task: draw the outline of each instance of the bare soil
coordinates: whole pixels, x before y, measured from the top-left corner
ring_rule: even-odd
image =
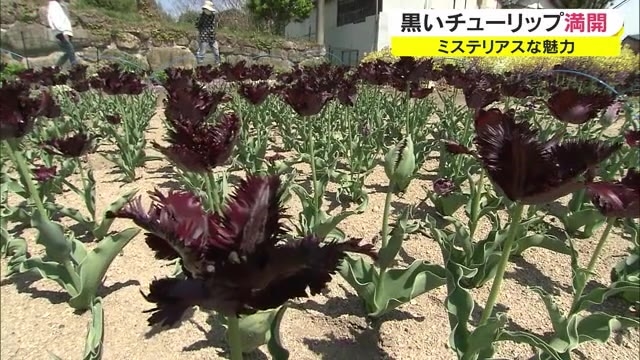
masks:
[[[293,359],[369,360],[374,359],[456,359],[448,345],[449,327],[444,301],[447,289],[441,287],[415,299],[385,317],[378,330],[371,328],[366,322],[362,304],[345,282],[338,275],[324,294],[299,301],[287,311],[282,328],[282,337]],[[105,317],[104,360],[124,359],[147,360],[170,359],[222,359],[224,348],[223,332],[208,314],[198,311],[178,328],[151,335],[143,311],[151,307],[140,294],[154,278],[169,275],[174,268],[155,260],[139,234],[113,262],[100,295],[104,297]],[[37,276],[25,273],[6,280],[6,261],[2,261],[1,306],[1,359],[51,359],[50,352],[64,359],[81,358],[87,326],[91,316],[87,313],[78,315],[64,302],[69,298],[53,281],[39,280]],[[571,276],[570,259],[566,256],[535,248],[529,250],[509,265],[497,309],[508,312],[512,329],[523,328],[541,334],[551,331],[551,326],[542,303],[528,286],[540,286],[553,294],[563,310],[567,310],[571,299]],[[156,187],[165,190],[171,185],[165,161],[149,162],[137,182],[130,184],[118,182],[111,165],[99,155],[93,153],[87,159],[98,180],[97,207],[102,212],[110,202],[129,189],[139,188],[141,194]],[[370,193],[369,207],[364,213],[347,219],[340,227],[349,235],[371,239],[379,232],[385,193],[379,185],[388,183],[383,170],[379,168],[367,178],[367,188]],[[640,337],[637,329],[617,335],[605,344],[589,343],[582,345],[574,355],[574,359],[613,360],[637,360],[640,349]],[[611,266],[625,255],[630,243],[614,231],[597,266],[591,285],[608,285]],[[409,263],[416,259],[424,259],[437,263],[442,263],[440,251],[433,239],[413,234],[404,244],[400,264]],[[426,164],[421,178],[413,181],[403,198],[393,200],[394,214],[405,205],[419,202],[425,196],[421,186],[430,186],[438,159],[430,159]],[[507,359],[529,359],[533,354],[531,347],[502,342],[495,357]],[[625,315],[630,315],[628,306],[614,298],[596,310]],[[578,241],[577,245],[585,265],[597,242],[599,232],[591,239]],[[490,283],[472,293],[478,304],[474,313],[477,321],[490,289]],[[159,115],[153,119],[148,135],[149,140],[160,141],[164,133]],[[59,197],[59,202],[82,210],[82,202],[71,192]],[[128,221],[117,220],[112,230],[121,230],[135,225]],[[293,198],[288,207],[291,214],[300,212],[300,204]],[[253,359],[270,359],[265,350],[246,357]],[[331,204],[335,188],[330,186],[325,204]],[[489,231],[486,227],[478,230],[482,235]]]

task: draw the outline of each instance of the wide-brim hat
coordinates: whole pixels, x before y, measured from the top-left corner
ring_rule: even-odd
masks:
[[[216,12],[216,9],[215,9],[212,1],[205,1],[204,6],[203,4],[202,9],[211,11],[212,12]]]

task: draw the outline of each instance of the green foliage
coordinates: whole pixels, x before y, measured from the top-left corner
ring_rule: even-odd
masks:
[[[284,348],[280,338],[280,326],[287,307],[286,304],[278,308],[264,311],[260,311],[254,314],[243,316],[239,318],[239,334],[242,341],[242,352],[248,354],[257,349],[263,345],[267,345],[267,349],[274,360],[287,360],[289,357],[289,351]],[[227,326],[226,333],[228,339],[229,336],[228,318],[220,314],[216,314],[216,320],[222,324]]]
[[[122,52],[117,55],[117,57],[106,59],[111,63],[115,63],[119,65],[123,70],[131,72],[139,73],[143,71],[147,70],[148,67],[141,59],[129,54]]]
[[[2,64],[0,74],[0,81],[5,80],[12,78],[17,74],[26,69],[21,63],[20,63],[12,62],[14,63]]]
[[[627,256],[619,261],[612,269],[610,277],[612,282],[610,288],[615,288],[620,283],[624,283],[635,284],[634,288],[640,288],[640,245],[638,242],[640,240],[636,239],[636,243]],[[625,292],[619,294],[620,297],[632,304],[640,305],[640,297],[636,291]]]
[[[638,319],[588,310],[614,296],[632,301],[640,300],[639,269],[640,246],[636,241],[630,255],[613,269],[611,286],[584,290],[611,228],[620,224],[611,218],[587,269],[579,268],[571,238],[591,238],[604,220],[585,192],[576,192],[558,215],[543,206],[511,206],[478,165],[476,158],[447,154],[441,140],[448,139],[467,147],[474,143],[474,113],[443,92],[439,94],[442,104],[434,104],[433,98],[408,99],[406,91],[382,91],[365,85],[358,88],[357,106],[341,106],[338,101],[330,102],[317,117],[300,117],[274,95],[257,107],[239,97],[221,104],[209,118],[232,109],[249,121],[242,122],[230,167],[203,174],[173,168],[172,180],[199,197],[207,210],[219,212],[229,197],[230,183],[237,170],[256,175],[274,174],[282,176],[283,206],[293,197],[298,197],[297,218],[292,218],[292,229],[299,238],[312,233],[333,242],[348,237],[338,226],[346,219],[366,211],[370,191],[378,191],[364,181],[383,161],[389,182],[383,211],[376,207],[370,210],[382,217],[379,252],[375,263],[363,257],[346,257],[338,271],[359,296],[369,317],[378,319],[428,291],[446,286],[445,306],[451,331],[449,347],[460,360],[492,359],[495,344],[502,340],[533,346],[544,359],[571,360],[571,353],[587,341],[605,342],[618,330],[639,325]],[[50,88],[64,115],[64,121],[38,121],[22,143],[6,142],[0,165],[0,198],[19,197],[26,201],[0,202],[0,244],[8,259],[9,275],[31,271],[57,283],[70,294],[72,308],[92,310],[83,359],[99,360],[103,351],[104,315],[98,290],[112,261],[139,232],[134,228],[118,232],[110,230],[115,220],[106,213],[118,211],[135,196],[135,190],[108,196],[110,201],[103,201],[93,170],[80,160],[56,158],[36,145],[65,133],[81,130],[97,135],[100,144],[109,145],[109,150],[98,154],[111,162],[126,182],[133,183],[138,177],[137,170],[153,159],[144,153],[148,148],[145,136],[158,103],[154,93],[147,91],[138,96],[106,95],[91,91],[70,97],[67,84]],[[515,258],[533,246],[570,256],[574,295],[571,307],[561,311],[552,296],[537,287],[532,288],[546,309],[554,333],[542,335],[523,330],[508,330],[506,313],[493,315],[509,258]],[[274,360],[285,360],[290,356],[280,339],[280,328],[287,305],[237,318],[219,316],[226,328],[232,359],[265,345]],[[446,189],[434,186],[427,190],[427,201],[407,206],[394,204],[393,198],[424,170],[425,161],[438,151],[437,180],[447,180],[453,185]],[[604,136],[604,130],[588,125],[575,129],[546,119],[542,111],[527,110],[518,99],[507,99],[505,107],[519,106],[521,117],[533,120],[541,138],[548,139],[561,131],[590,140]],[[442,265],[419,259],[405,260],[403,245],[417,231],[423,235],[418,241],[436,241],[442,253]],[[508,67],[531,72],[541,60],[462,61],[463,66],[478,64],[481,69],[499,72]],[[620,151],[620,156],[597,174],[601,178],[617,178],[618,170],[638,165],[636,154],[628,145]],[[46,257],[31,256],[27,251],[27,241],[7,225],[11,222],[29,224],[39,232],[35,243],[43,247]],[[472,321],[475,305],[473,289],[483,286],[493,279],[494,285],[479,322]],[[56,179],[33,182],[29,163],[58,167]],[[79,198],[80,209],[71,208],[51,195],[64,189]],[[268,156],[276,132],[287,157]],[[310,179],[301,179],[293,166],[303,161],[310,166]],[[553,233],[544,217],[555,214],[563,228]],[[634,221],[623,223],[632,239],[638,239],[639,227]],[[633,112],[625,110],[626,121],[620,129],[637,128]],[[339,185],[336,195],[343,209],[323,204]],[[167,78],[165,71],[157,71],[150,76],[157,81]],[[83,245],[80,230],[85,237],[95,238],[96,244]],[[67,179],[77,171],[79,182],[70,183]],[[105,120],[116,113],[121,120]],[[81,226],[68,227],[69,219]],[[172,29],[156,29],[168,35]],[[53,221],[62,218],[66,227]],[[621,136],[606,135],[610,141]],[[504,221],[505,210],[512,216]],[[6,168],[12,162],[16,171]],[[624,56],[617,63],[626,64]],[[480,223],[486,232],[477,230]]]
[[[189,25],[195,26],[195,24],[197,20],[200,13],[200,12],[193,10],[189,10],[184,12],[178,17],[178,23],[185,24],[191,24]]]
[[[263,22],[275,32],[279,33],[283,31],[286,24],[292,21],[301,21],[307,18],[315,6],[311,0],[247,0],[247,8],[256,19]]]
[[[350,256],[346,257],[339,270],[341,275],[353,288],[364,303],[368,316],[378,318],[398,307],[427,292],[446,284],[446,270],[441,266],[421,260],[417,260],[407,267],[387,269],[391,264],[399,252],[406,236],[414,230],[408,221],[409,211],[404,211],[391,232],[388,239],[382,246],[380,252],[380,258],[377,264],[368,263],[361,257],[356,258]]]
[[[102,9],[114,11],[121,13],[128,13],[137,11],[137,0],[80,0],[83,5]]]
[[[517,72],[530,73],[549,70],[557,66],[587,73],[609,83],[614,85],[631,74],[638,74],[640,70],[638,66],[640,56],[626,46],[623,47],[619,56],[601,57],[572,57],[566,58],[544,57],[488,57],[476,58],[472,57],[466,58],[433,58],[435,65],[452,64],[464,69],[471,67],[491,73],[500,74],[507,72]],[[391,51],[388,47],[381,50],[367,53],[361,61],[366,62],[380,60],[391,63],[400,59],[392,55]]]
[[[551,2],[556,8],[567,9],[603,9],[607,8],[611,5],[613,1],[609,0],[552,0]]]

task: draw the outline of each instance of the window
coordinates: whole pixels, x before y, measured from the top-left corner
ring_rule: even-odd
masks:
[[[337,26],[340,26],[348,24],[364,22],[366,17],[376,15],[376,1],[378,1],[378,10],[382,12],[382,0],[338,0],[337,7]]]

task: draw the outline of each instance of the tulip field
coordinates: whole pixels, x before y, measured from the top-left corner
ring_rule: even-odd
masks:
[[[0,93],[2,282],[1,287],[1,359],[276,359],[450,359],[469,360],[492,359],[637,359],[640,348],[640,108],[637,73],[605,81],[582,71],[560,66],[549,70],[494,73],[433,59],[401,58],[394,62],[379,59],[351,68],[325,64],[276,74],[270,66],[241,63],[191,69],[171,68],[160,74],[134,73],[113,64],[88,74],[87,67],[29,69],[1,82]]]

